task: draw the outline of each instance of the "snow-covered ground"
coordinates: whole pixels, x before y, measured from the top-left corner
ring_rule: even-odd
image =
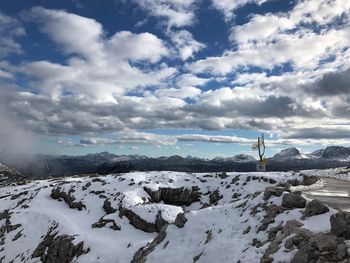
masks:
[[[50,246],[47,240],[57,241],[60,245],[58,237],[68,235],[72,240],[70,246],[77,255],[72,259],[77,262],[132,262],[139,262],[135,253],[141,248],[147,249],[150,242],[159,236],[158,232],[165,233],[159,244],[146,253],[147,262],[247,262],[251,263],[260,262],[274,239],[270,237],[272,230],[282,226],[289,220],[297,220],[313,233],[330,232],[329,216],[337,211],[331,209],[326,213],[306,218],[303,217],[304,208],[288,209],[278,209],[273,218],[268,221],[267,215],[269,207],[281,207],[283,194],[279,196],[264,197],[265,187],[274,187],[279,183],[294,179],[303,180],[298,173],[285,172],[263,173],[230,173],[224,174],[208,173],[196,174],[176,172],[134,172],[126,174],[117,174],[95,177],[74,177],[59,179],[32,181],[22,185],[8,185],[0,188],[0,262],[40,262],[51,252],[60,248]],[[286,249],[284,245],[287,235],[280,243],[276,251],[269,256],[276,262],[290,262],[298,249]],[[182,228],[174,221],[182,212],[187,220]],[[160,217],[170,225],[159,230],[157,221]],[[323,172],[313,171],[322,176]],[[81,241],[84,247],[78,248]]]

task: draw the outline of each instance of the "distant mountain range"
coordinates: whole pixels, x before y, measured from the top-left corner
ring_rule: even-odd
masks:
[[[192,172],[252,171],[255,171],[257,160],[252,156],[244,154],[240,154],[230,157],[217,157],[213,159],[206,159],[189,156],[183,157],[177,155],[168,157],[163,156],[155,158],[141,155],[116,155],[111,153],[105,152],[80,156],[68,156],[38,155],[32,156],[20,155],[16,155],[0,152],[0,161],[10,167],[17,170],[24,175],[31,177],[39,177],[71,175],[75,174],[96,173],[102,174],[135,171],[158,171],[162,170]],[[267,171],[280,171],[310,169],[323,169],[350,165],[350,147],[331,146],[308,154],[301,153],[298,149],[293,147],[285,149],[272,157],[267,159]]]

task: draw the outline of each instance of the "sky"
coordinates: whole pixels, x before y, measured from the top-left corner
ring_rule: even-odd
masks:
[[[305,153],[331,145],[350,146],[350,1],[338,0],[94,0],[1,0],[0,8],[0,150],[74,155],[106,151],[118,154],[139,154],[151,156],[187,155],[211,158],[217,156],[230,156],[240,153],[256,155],[250,148],[261,133],[265,134],[267,156],[287,147],[296,147]]]

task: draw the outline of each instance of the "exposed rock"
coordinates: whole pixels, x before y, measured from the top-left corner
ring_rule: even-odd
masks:
[[[282,206],[290,209],[299,208],[304,208],[306,204],[306,200],[302,197],[300,195],[288,193],[286,194],[284,194],[282,200]]]
[[[135,254],[131,262],[132,263],[145,263],[147,259],[147,257],[155,248],[158,245],[165,239],[166,235],[166,231],[167,225],[163,226],[159,233],[153,241],[146,246],[139,249]]]
[[[308,217],[321,214],[327,213],[329,210],[329,208],[325,205],[317,200],[312,200],[311,202],[307,203],[304,213],[305,216]]]
[[[267,200],[272,196],[277,196],[277,197],[281,196],[284,191],[290,192],[291,191],[287,188],[283,188],[272,186],[268,187],[266,187],[264,191],[264,199]]]
[[[130,224],[134,226],[136,228],[149,233],[157,232],[157,228],[155,223],[148,222],[143,219],[138,215],[131,210],[124,208],[120,208],[119,216],[122,217],[124,216],[129,219]]]
[[[228,175],[224,172],[222,173],[217,174],[219,178],[224,179],[230,176]]]
[[[155,227],[156,225],[156,231],[159,232],[161,232],[159,231],[163,228],[162,227],[168,224],[168,222],[162,218],[162,211],[159,210],[156,216]]]
[[[185,213],[179,213],[176,218],[175,221],[175,225],[180,228],[184,227],[185,223],[187,222],[187,218],[185,217]]]
[[[258,227],[257,232],[264,231],[266,230],[269,225],[270,224],[275,222],[275,218],[279,213],[283,212],[283,209],[281,207],[274,204],[273,205],[267,206],[265,207],[266,213],[266,214],[261,222],[260,221],[261,225]]]
[[[350,213],[348,212],[341,212],[334,214],[330,217],[331,231],[333,233],[337,236],[339,237],[343,237],[347,239],[350,239]]]
[[[108,227],[114,230],[121,230],[120,226],[117,225],[113,219],[104,219],[103,217],[101,218],[100,218],[98,222],[93,224],[92,227],[93,228],[100,228],[104,227],[108,224],[112,224],[110,225],[112,226]]]
[[[289,179],[291,180],[287,180],[287,183],[291,186],[297,186],[303,183],[297,179]]]
[[[18,198],[23,195],[27,195],[28,193],[28,191],[24,191],[22,192],[11,196],[11,200],[17,199]]]
[[[46,263],[68,263],[73,261],[75,257],[78,257],[84,254],[89,252],[89,249],[84,249],[84,243],[80,242],[76,245],[73,244],[74,237],[66,235],[58,236],[57,232],[53,232],[55,228],[51,228],[47,234],[34,251],[32,255],[32,258],[40,257],[41,262]]]
[[[243,234],[246,234],[250,232],[251,228],[251,226],[248,226],[243,232]]]
[[[205,241],[204,244],[207,244],[212,238],[213,237],[212,232],[213,231],[210,230],[206,231],[207,236]]]
[[[335,236],[330,234],[320,233],[314,236],[300,246],[300,249],[295,255],[291,262],[294,263],[304,263],[315,262],[319,263],[342,262],[349,262],[346,250],[347,250],[347,247],[343,241]]]
[[[197,262],[200,258],[202,256],[203,252],[201,252],[201,253],[194,257],[193,258],[193,263]]]
[[[211,204],[217,205],[219,200],[223,198],[223,195],[220,195],[220,193],[218,189],[210,193],[209,198],[210,205]]]
[[[199,192],[199,188],[194,186],[190,189],[184,188],[185,187],[177,188],[163,188],[161,187],[157,189],[159,190],[153,191],[153,190],[146,187],[144,187],[144,190],[149,194],[152,199],[153,202],[158,203],[162,201],[166,204],[181,206],[183,205],[188,206],[195,202],[199,202],[200,200],[201,192]]]
[[[83,208],[84,209],[87,207],[81,202],[75,202],[75,197],[65,192],[59,188],[56,188],[52,189],[51,195],[50,195],[52,199],[58,199],[62,198],[68,205],[69,207],[73,209],[78,209],[80,212]]]
[[[116,212],[118,210],[114,208],[113,208],[110,201],[107,199],[104,201],[103,208],[107,214],[111,214]]]
[[[304,175],[303,178],[302,185],[306,185],[307,186],[312,185],[316,183],[318,179],[316,176],[310,176]]]

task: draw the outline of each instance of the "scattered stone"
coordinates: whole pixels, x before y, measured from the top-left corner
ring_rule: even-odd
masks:
[[[209,196],[209,200],[210,204],[212,204],[217,205],[219,200],[221,200],[223,197],[223,195],[220,195],[220,193],[218,189],[214,190],[216,191],[211,192]]]
[[[303,180],[301,184],[304,185],[308,186],[311,185],[315,184],[318,180],[317,176],[311,176],[303,175]]]
[[[266,187],[264,191],[264,199],[267,200],[272,196],[277,196],[277,197],[281,196],[283,192],[288,191],[286,192],[290,192],[291,191],[287,188],[283,188],[272,186],[268,187]]]
[[[347,247],[343,241],[332,234],[318,233],[305,242],[301,245],[299,251],[295,255],[291,262],[294,263],[302,263],[315,262],[319,263],[340,262],[349,263],[347,253]]]
[[[243,232],[243,234],[246,234],[250,232],[251,228],[251,226],[248,226]]]
[[[121,227],[117,225],[113,219],[104,219],[103,217],[101,218],[100,218],[98,222],[93,224],[92,227],[93,228],[100,228],[104,227],[108,224],[111,224],[110,228],[114,230],[121,230]]]
[[[289,209],[300,208],[304,208],[306,205],[306,199],[305,199],[299,195],[295,194],[287,193],[288,194],[284,194],[282,200],[282,206],[287,208]]]
[[[319,201],[317,200],[312,200],[312,201],[307,203],[304,213],[304,214],[306,217],[310,217],[316,215],[327,213],[329,210],[329,208],[325,205]]]
[[[225,179],[230,176],[228,175],[224,172],[222,173],[217,174],[219,178],[224,179]]]

